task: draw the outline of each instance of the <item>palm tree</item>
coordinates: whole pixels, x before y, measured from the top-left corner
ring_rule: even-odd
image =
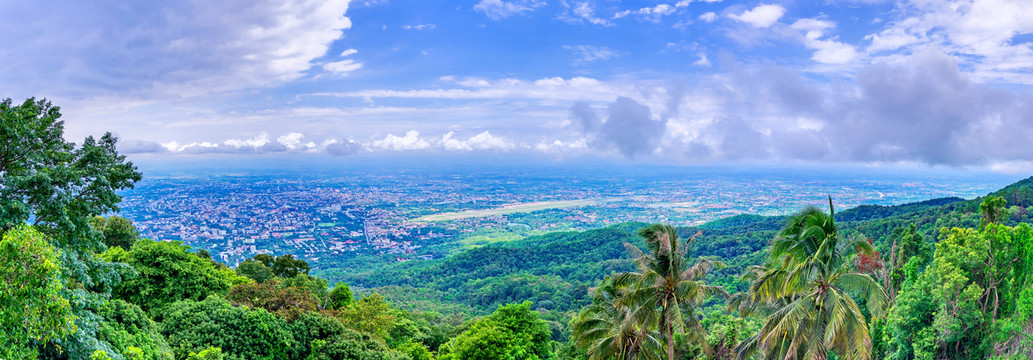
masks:
[[[829,196],[830,210],[828,214],[811,207],[792,217],[771,245],[771,263],[766,267],[752,269],[753,280],[749,292],[732,303],[744,316],[758,312],[769,313],[767,321],[758,334],[742,342],[736,349],[740,358],[744,359],[759,351],[765,352],[764,359],[825,359],[830,350],[848,359],[871,359],[871,343],[866,319],[851,294],[856,294],[865,298],[869,309],[874,314],[881,314],[888,299],[882,287],[870,276],[854,271],[851,252],[872,252],[872,247],[864,236],[840,237],[834,221],[834,210]]]
[[[627,288],[615,286],[612,277],[608,277],[594,290],[593,303],[580,312],[572,323],[572,331],[578,346],[587,349],[587,354],[590,360],[612,359],[623,360],[641,359],[646,360],[659,360],[663,345],[658,332],[650,327],[635,323],[630,315],[631,310],[622,299]]]
[[[618,287],[627,285],[627,292],[618,301],[632,310],[629,315],[637,324],[655,324],[662,337],[666,341],[667,359],[676,359],[675,333],[685,333],[686,324],[700,335],[703,329],[693,312],[694,308],[714,296],[728,296],[721,287],[707,285],[701,280],[710,270],[723,267],[723,263],[717,261],[702,259],[692,266],[686,266],[689,244],[696,236],[691,237],[684,244],[680,242],[675,228],[668,225],[654,224],[639,231],[650,251],[646,253],[633,245],[625,243],[632,255],[638,271],[616,275],[614,281]]]

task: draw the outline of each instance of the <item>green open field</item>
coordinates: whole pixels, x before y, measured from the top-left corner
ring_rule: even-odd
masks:
[[[587,206],[619,200],[623,198],[600,198],[596,199],[587,199],[539,202],[522,204],[509,205],[492,209],[472,210],[457,212],[450,212],[423,216],[412,220],[420,222],[447,221],[468,218],[481,217],[529,212],[551,209]]]

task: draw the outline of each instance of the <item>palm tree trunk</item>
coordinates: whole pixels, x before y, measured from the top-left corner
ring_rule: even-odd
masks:
[[[673,333],[673,324],[669,322],[667,327],[668,353],[668,360],[675,360],[675,353]]]

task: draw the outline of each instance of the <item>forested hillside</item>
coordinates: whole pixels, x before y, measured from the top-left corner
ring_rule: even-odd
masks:
[[[1025,359],[1033,357],[1033,234],[1026,208],[1033,205],[1033,177],[976,200],[949,198],[895,206],[864,206],[837,213],[832,197],[826,207],[802,209],[789,217],[740,215],[693,227],[629,223],[589,231],[553,233],[469,249],[443,259],[400,263],[369,272],[312,271],[307,263],[289,254],[255,256],[233,269],[211,259],[207,252],[178,242],[140,238],[131,221],[117,216],[120,190],[132,187],[143,175],[116,150],[117,140],[110,134],[75,145],[64,140],[59,108],[31,99],[20,105],[0,101],[0,280],[0,359],[787,359]]]

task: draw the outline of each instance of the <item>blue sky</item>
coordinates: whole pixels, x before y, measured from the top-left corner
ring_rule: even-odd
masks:
[[[844,1],[620,1],[616,0],[294,1],[168,1],[164,2],[50,1],[45,4],[0,3],[0,30],[7,39],[0,60],[0,98],[46,97],[62,107],[70,140],[111,131],[122,138],[121,151],[139,156],[193,156],[224,153],[258,157],[321,153],[344,158],[357,156],[496,155],[570,159],[593,157],[617,161],[686,164],[782,163],[938,166],[1011,172],[1033,172],[1033,35],[1033,3],[1026,1],[866,0]]]

